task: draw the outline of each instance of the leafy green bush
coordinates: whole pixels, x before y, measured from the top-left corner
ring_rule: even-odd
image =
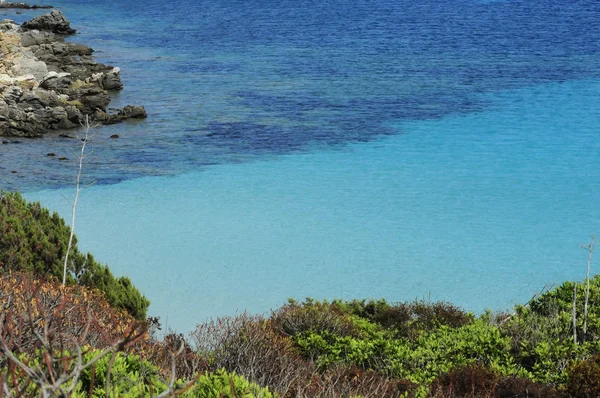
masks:
[[[245,378],[234,373],[228,373],[224,370],[219,370],[212,373],[207,373],[199,377],[189,395],[184,396],[203,398],[271,398],[276,397],[266,388],[262,388],[256,384],[248,381]]]
[[[339,304],[354,314],[378,324],[387,329],[394,331],[398,337],[406,337],[413,340],[423,333],[432,331],[441,326],[460,327],[472,322],[474,318],[472,314],[464,312],[459,308],[449,303],[443,302],[428,302],[424,300],[416,300],[412,302],[390,304],[385,300],[352,300],[354,301]]]
[[[0,272],[23,271],[40,276],[62,277],[63,263],[68,244],[70,229],[56,212],[52,214],[38,203],[27,203],[19,193],[0,192]],[[90,254],[83,254],[78,251],[75,237],[68,267],[68,282],[79,284],[102,291],[110,305],[127,311],[137,319],[141,320],[145,318],[149,302],[132,284],[127,277],[115,278],[107,266],[97,263]]]
[[[549,318],[554,321],[553,330],[557,337],[568,339],[573,337],[572,324],[573,294],[575,282],[568,281],[555,288],[545,292],[530,302],[528,308],[532,313]],[[590,278],[590,287],[587,320],[587,335],[584,340],[600,340],[600,274]],[[580,341],[582,341],[584,316],[585,288],[585,283],[578,283],[577,294],[577,304],[576,308],[577,316],[577,332]]]
[[[283,306],[272,314],[271,319],[273,326],[286,335],[293,336],[303,332],[312,331],[317,331],[321,332],[326,331],[339,335],[352,335],[356,333],[356,328],[351,321],[348,312],[343,309],[337,302],[331,303],[326,301],[320,302],[309,298],[305,302],[299,303],[292,300],[287,304]]]
[[[499,330],[485,320],[479,319],[460,328],[453,328],[444,325],[431,333],[421,336],[411,347],[408,357],[402,358],[395,358],[391,366],[395,375],[406,378],[422,384],[429,384],[440,374],[446,373],[455,368],[477,362],[503,374],[514,374],[518,372],[509,350],[510,346],[510,339],[501,335]]]
[[[129,398],[147,396],[151,396],[166,390],[167,386],[159,377],[157,368],[150,363],[141,359],[136,355],[120,353],[114,353],[114,359],[112,355],[105,356],[83,372],[78,389],[82,397],[99,398],[108,396],[106,391],[108,370],[110,368],[109,396]],[[94,356],[98,355],[99,350],[90,350],[84,357],[84,362],[90,361]]]
[[[392,306],[382,301],[369,301],[335,302],[331,304],[310,301],[301,305],[295,304],[294,311],[312,315],[308,318],[323,320],[323,314],[319,316],[313,313],[320,311],[329,314],[327,322],[301,322],[305,327],[293,329],[291,336],[305,358],[316,363],[321,372],[344,363],[361,368],[377,370],[388,376],[409,380],[424,385],[431,382],[439,375],[447,372],[454,368],[477,362],[491,366],[504,374],[517,373],[514,361],[510,354],[511,341],[509,337],[502,336],[499,329],[484,319],[473,320],[473,316],[444,303],[429,304],[419,301],[408,304]],[[391,319],[390,314],[397,315],[401,313],[405,314]],[[387,320],[376,324],[372,319]],[[338,327],[343,319],[344,328]]]
[[[158,369],[152,364],[132,354],[116,353],[114,357],[107,355],[102,358],[93,366],[88,368],[83,372],[76,397],[91,397],[98,398],[107,396],[106,390],[108,369],[110,368],[109,396],[128,398],[134,398],[158,395],[167,390],[168,386],[159,376]],[[263,388],[234,373],[229,373],[222,369],[212,373],[208,372],[189,381],[179,379],[174,387],[179,396],[193,398],[270,398],[275,397],[267,388]],[[88,361],[98,354],[99,350],[93,350],[86,354],[84,360]]]
[[[528,373],[531,380],[562,386],[567,380],[567,370],[571,364],[600,352],[600,308],[598,301],[600,297],[600,276],[597,275],[590,280],[590,300],[588,308],[588,326],[587,335],[583,343],[583,308],[585,297],[585,289],[583,284],[579,284],[577,291],[576,315],[577,319],[577,344],[574,340],[573,325],[573,294],[575,282],[566,282],[555,288],[547,291],[534,299],[526,306],[516,306],[514,314],[501,323],[500,328],[503,336],[511,337],[511,353],[519,367]]]

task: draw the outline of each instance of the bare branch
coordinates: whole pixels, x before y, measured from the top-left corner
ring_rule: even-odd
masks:
[[[81,147],[81,151],[79,155],[79,166],[76,181],[75,197],[72,203],[72,212],[70,234],[69,240],[63,266],[63,274],[62,285],[66,285],[66,279],[68,260],[72,245],[75,227],[76,209],[77,203],[81,189],[80,185],[81,175],[82,175],[83,161],[86,155],[85,152],[85,148],[87,143],[91,137],[89,133],[90,129],[90,124],[88,114],[85,117],[85,132],[84,139],[79,139],[82,143]]]
[[[582,248],[588,250],[588,256],[586,278],[586,288],[584,306],[584,320],[583,329],[582,342],[586,340],[587,334],[587,314],[589,298],[590,283],[590,279],[589,277],[590,273],[591,261],[594,249],[598,244],[596,239],[596,235],[592,235],[592,239],[590,243],[586,245],[582,245]]]

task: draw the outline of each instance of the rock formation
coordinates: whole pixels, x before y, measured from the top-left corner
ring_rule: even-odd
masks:
[[[65,36],[75,33],[69,22],[60,11],[55,10],[50,13],[36,17],[20,26],[9,20],[0,20],[0,136],[36,137],[53,130],[73,128],[81,125],[85,115],[89,115],[93,120],[107,124],[117,123],[126,119],[146,117],[145,109],[140,106],[127,106],[121,110],[117,109],[107,113],[107,107],[111,99],[106,90],[118,90],[122,88],[120,69],[95,62],[92,57],[93,50],[87,46],[63,41]]]

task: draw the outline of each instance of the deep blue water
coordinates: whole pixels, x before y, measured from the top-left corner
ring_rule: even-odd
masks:
[[[197,320],[238,310],[264,311],[280,304],[288,297],[385,297],[393,301],[425,296],[453,301],[475,311],[506,308],[548,284],[582,276],[586,254],[578,247],[600,228],[597,206],[600,178],[600,3],[596,1],[365,1],[191,1],[158,2],[54,0],[81,33],[72,39],[94,47],[98,60],[121,67],[125,89],[115,96],[113,105],[144,104],[150,116],[146,121],[99,128],[92,144],[95,154],[85,168],[85,179],[98,183],[81,197],[79,242],[119,274],[128,274],[153,302],[152,310],[178,328],[189,330]],[[56,187],[70,193],[76,165],[43,156],[48,152],[72,157],[73,140],[49,138],[0,146],[0,170],[5,188],[18,189],[65,215],[69,211]],[[36,13],[9,16],[20,21]]]
[[[103,128],[96,146],[96,163],[87,172],[102,185],[145,175],[173,175],[207,165],[235,162],[353,142],[363,142],[399,132],[388,127],[386,121],[436,119],[450,114],[486,111],[490,105],[479,94],[546,83],[599,77],[600,5],[597,1],[510,1],[482,2],[471,0],[449,1],[295,1],[291,2],[251,1],[145,1],[142,7],[136,1],[80,1],[59,0],[52,3],[62,9],[81,33],[73,39],[98,49],[98,59],[121,67],[126,88],[116,99],[115,106],[131,103],[147,105],[150,117],[146,123]],[[70,155],[71,141],[29,142],[26,149],[0,146],[0,169],[19,172],[6,178],[5,187],[29,190],[71,183],[72,170],[55,160],[42,158],[50,146],[53,152]],[[115,131],[125,138],[117,141],[106,140]],[[20,22],[34,13],[13,16]],[[37,158],[33,171],[29,159]]]

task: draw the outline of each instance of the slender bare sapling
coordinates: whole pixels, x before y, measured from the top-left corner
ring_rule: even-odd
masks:
[[[83,126],[84,128],[84,133],[83,138],[79,135],[76,136],[81,141],[81,149],[78,155],[78,170],[76,178],[76,184],[75,195],[71,205],[71,216],[70,235],[64,260],[63,271],[62,285],[65,286],[66,282],[67,269],[69,256],[71,249],[74,235],[76,215],[76,208],[80,192],[84,189],[94,184],[94,182],[84,187],[81,187],[81,178],[84,159],[93,152],[86,153],[86,143],[93,138],[94,134],[90,134],[90,129],[91,127],[88,115],[85,115]]]
[[[589,299],[590,281],[589,275],[590,275],[591,260],[592,258],[593,252],[598,243],[596,240],[596,235],[592,235],[592,239],[590,243],[586,245],[582,245],[582,248],[588,250],[588,256],[586,278],[586,288],[584,306],[584,315],[583,334],[582,339],[586,339],[587,327],[587,312]]]

